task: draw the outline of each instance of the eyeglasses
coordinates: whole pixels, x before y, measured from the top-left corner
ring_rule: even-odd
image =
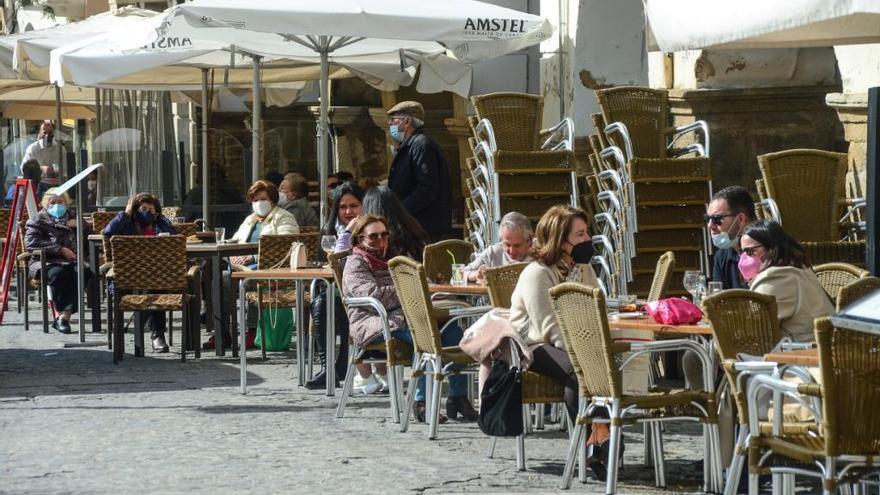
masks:
[[[705,224],[710,222],[715,225],[720,225],[723,221],[724,218],[729,217],[735,217],[737,214],[720,214],[710,215],[704,214],[703,216]]]
[[[755,250],[758,249],[765,249],[764,246],[760,245],[755,245],[757,246],[743,247],[741,248],[743,253],[749,256],[755,256]]]
[[[386,240],[390,238],[390,234],[387,230],[383,232],[366,234],[364,234],[359,237],[368,239],[371,241],[376,241],[380,239]]]

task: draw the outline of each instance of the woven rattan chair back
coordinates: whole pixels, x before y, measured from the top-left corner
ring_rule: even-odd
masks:
[[[815,329],[819,354],[821,379],[824,431],[826,456],[849,455],[876,456],[880,450],[880,421],[872,420],[870,412],[880,407],[880,385],[878,381],[880,370],[880,336],[852,330],[835,327],[828,318],[817,319]]]
[[[408,257],[398,256],[389,261],[389,268],[404,314],[408,326],[412,334],[415,352],[439,355],[442,349],[440,341],[436,318],[434,316],[427,283],[424,266]]]
[[[114,283],[119,290],[182,291],[187,289],[187,262],[185,237],[180,235],[166,236],[117,236],[112,237],[111,242],[114,259]]]
[[[108,223],[118,214],[113,212],[101,212],[97,211],[92,214],[92,229],[93,233],[102,234]]]
[[[172,219],[177,218],[182,216],[182,207],[174,206],[167,206],[162,208],[162,215],[167,218]]]
[[[485,276],[491,303],[493,307],[500,308],[510,308],[512,295],[521,273],[529,263],[514,263],[499,267],[490,268],[485,271]]]
[[[194,235],[198,232],[198,227],[196,223],[180,223],[175,225],[174,226],[175,230],[178,235],[183,235],[184,237],[188,237]]]
[[[663,90],[632,86],[620,86],[613,88],[598,90],[596,95],[601,112],[605,122],[609,124],[619,122],[625,124],[631,139],[635,156],[642,158],[666,158],[666,134],[668,114],[668,93]]]
[[[429,275],[432,280],[437,283],[445,283],[450,280],[452,273],[451,265],[453,261],[449,253],[453,255],[456,263],[468,263],[473,252],[473,245],[469,242],[458,239],[449,239],[426,245],[423,250],[423,260],[425,272]]]
[[[539,134],[543,117],[543,97],[524,93],[506,92],[500,92],[477,96],[473,96],[472,100],[478,119],[488,119],[492,124],[498,149],[506,151],[535,151],[540,149]]]
[[[880,278],[871,276],[867,276],[858,279],[851,283],[840,288],[836,301],[836,308],[838,312],[855,302],[871,293],[880,290]]]
[[[288,234],[266,235],[260,237],[259,244],[258,269],[268,269],[289,266],[289,255],[292,243],[297,242],[303,243],[307,247],[309,260],[314,260],[317,255],[318,233],[309,233],[301,234]]]
[[[737,360],[739,354],[762,356],[771,351],[781,339],[781,334],[775,297],[741,289],[724,290],[703,299],[703,309],[711,325],[717,351],[723,360]],[[748,416],[745,399],[745,391],[738,389],[736,380],[729,369],[725,367],[732,393],[738,408],[740,422],[746,425]]]
[[[842,202],[845,198],[845,180],[847,165],[847,154],[819,150],[805,149],[796,149],[757,156],[768,199],[772,198],[777,204],[785,230],[793,237],[801,241],[833,241],[840,239],[840,226],[838,221],[842,211]]]
[[[344,260],[351,255],[352,251],[353,250],[349,249],[348,250],[332,253],[328,257],[328,264],[333,272],[334,281],[339,290],[343,295],[347,294],[343,285],[343,278]]]
[[[581,389],[581,395],[620,398],[622,389],[621,376],[612,354],[612,346],[604,295],[600,289],[573,283],[563,283],[551,289],[550,294],[556,317],[561,329],[564,341]]]
[[[814,271],[826,293],[835,301],[841,288],[854,282],[859,279],[869,275],[869,272],[848,263],[838,263],[827,263],[814,266]]]
[[[648,302],[653,302],[662,299],[666,294],[671,283],[676,262],[674,253],[671,251],[667,251],[658,259],[653,279],[647,299]]]
[[[593,124],[596,131],[597,138],[600,144],[603,149],[608,147],[609,145],[605,135],[604,130],[606,126],[606,123],[601,113],[595,113],[591,115],[591,120]]]

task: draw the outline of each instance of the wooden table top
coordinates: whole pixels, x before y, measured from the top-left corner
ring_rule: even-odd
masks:
[[[786,364],[806,366],[819,367],[819,360],[818,349],[813,348],[811,349],[804,349],[785,351],[781,351],[769,353],[764,356],[764,361],[774,362],[782,364]]]
[[[302,268],[295,270],[291,270],[288,268],[281,268],[277,269],[252,270],[248,271],[237,271],[232,273],[232,279],[258,279],[291,280],[333,279],[333,274],[332,270],[325,268]]]
[[[712,335],[711,327],[708,325],[669,325],[656,323],[652,318],[647,315],[639,318],[630,318],[613,320],[609,319],[609,328],[613,330],[630,329],[651,331],[655,333],[662,334],[699,335]]]
[[[429,284],[429,291],[432,293],[446,293],[464,295],[488,295],[488,286],[476,284],[471,284],[460,286],[448,284]]]
[[[258,253],[259,243],[230,243],[220,244],[219,243],[187,243],[186,248],[187,252],[191,254],[197,254],[202,253],[206,254],[215,253],[226,253],[233,252],[239,254],[254,254]]]
[[[101,234],[91,234],[87,236],[87,240],[92,241],[103,241],[103,235]]]

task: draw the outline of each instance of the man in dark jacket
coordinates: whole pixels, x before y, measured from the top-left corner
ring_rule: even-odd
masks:
[[[714,245],[717,249],[713,258],[712,280],[721,282],[723,289],[748,288],[748,284],[743,281],[738,268],[740,248],[738,238],[744,227],[756,219],[754,205],[752,197],[746,189],[740,186],[730,186],[719,191],[715,194],[707,209],[706,222]]]
[[[435,141],[423,133],[425,109],[419,102],[405,101],[394,106],[387,112],[389,116],[389,132],[397,150],[388,178],[388,186],[397,195],[408,212],[416,218],[434,242],[447,237],[451,229],[452,203],[449,168],[440,148]]]

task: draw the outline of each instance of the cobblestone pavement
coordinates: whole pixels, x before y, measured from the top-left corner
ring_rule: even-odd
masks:
[[[428,441],[425,425],[415,424],[404,434],[389,420],[388,397],[352,398],[343,420],[334,418],[337,399],[296,387],[293,353],[272,353],[265,363],[254,350],[248,366],[251,391],[246,397],[239,394],[237,359],[209,356],[181,363],[178,354],[149,354],[139,359],[127,353],[122,363],[114,367],[104,334],[87,334],[87,347],[78,346],[78,335],[43,334],[38,323],[26,333],[15,310],[8,312],[0,334],[0,493],[228,493],[259,490],[266,493],[347,492],[378,493],[516,492],[557,493],[567,449],[567,435],[552,428],[526,438],[527,472],[516,471],[514,440],[499,440],[495,459],[486,458],[489,441],[474,424],[451,422],[440,427],[440,440]],[[668,427],[665,437],[668,491],[653,488],[653,469],[642,467],[641,430],[627,429],[625,463],[620,474],[620,493],[678,493],[698,491],[703,477],[694,462],[703,457],[698,425]],[[604,493],[604,486],[591,479],[584,485],[575,481],[572,492]],[[129,334],[128,353],[133,348]]]

